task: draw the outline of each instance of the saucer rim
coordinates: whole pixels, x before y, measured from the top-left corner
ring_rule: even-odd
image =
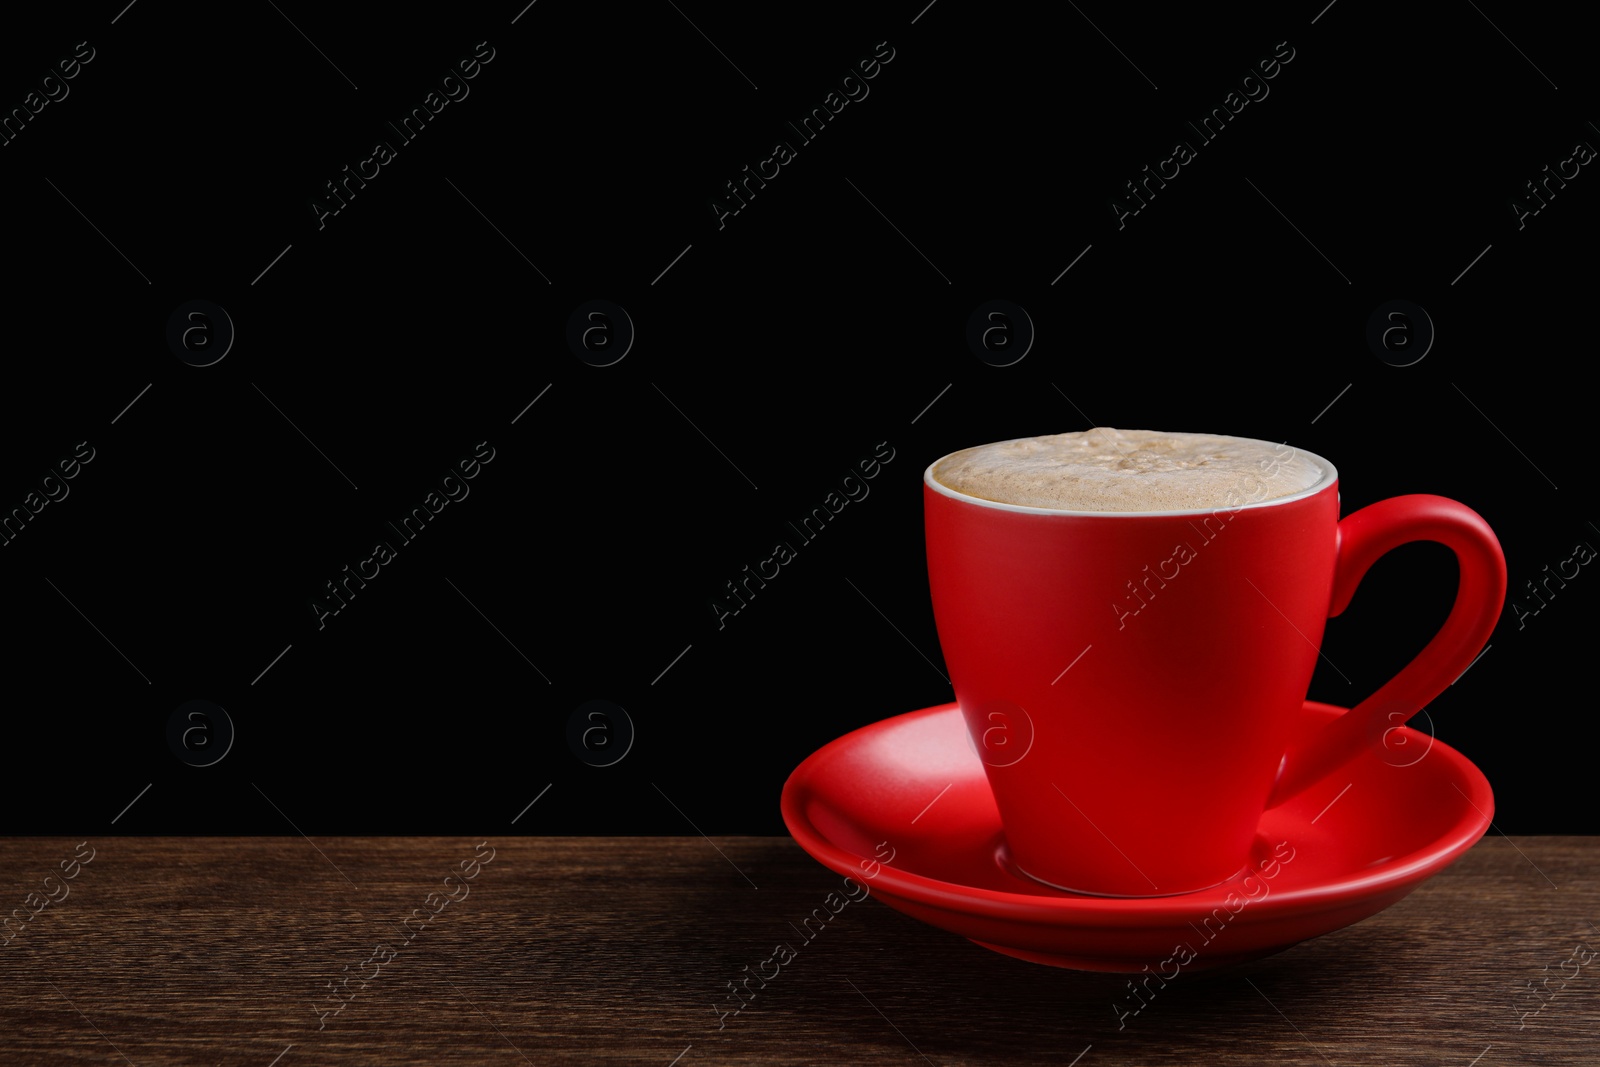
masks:
[[[1494,807],[1493,792],[1481,770],[1454,748],[1433,737],[1430,753],[1443,757],[1462,800],[1454,823],[1426,845],[1338,879],[1272,893],[1251,905],[1259,923],[1317,907],[1338,907],[1386,893],[1405,893],[1418,882],[1450,865],[1482,838],[1491,825]],[[870,886],[893,897],[978,917],[994,917],[998,911],[1011,921],[1036,921],[1058,927],[1065,920],[1092,920],[1095,925],[1138,925],[1147,920],[1164,921],[1176,914],[1191,914],[1200,902],[1221,904],[1228,895],[1214,887],[1185,894],[1124,898],[1076,895],[1057,889],[1036,894],[963,885],[881,864]],[[953,701],[887,717],[854,729],[817,749],[796,767],[784,784],[780,804],[785,825],[801,848],[835,873],[862,878],[861,860],[872,860],[836,845],[801,814],[801,801],[817,766],[838,749],[850,747],[865,733],[881,729],[898,720],[959,713],[959,704]],[[1348,709],[1308,699],[1302,703],[1305,713],[1332,719]],[[1430,738],[1409,727],[1401,727],[1421,743]]]

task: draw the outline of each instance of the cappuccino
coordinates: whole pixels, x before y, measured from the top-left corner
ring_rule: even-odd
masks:
[[[1101,512],[1149,512],[1223,509],[1290,496],[1317,486],[1329,473],[1322,464],[1286,445],[1217,435],[1095,428],[1085,431],[1027,438],[968,448],[945,457],[933,467],[933,478],[942,486],[967,495],[999,503],[1055,510]]]

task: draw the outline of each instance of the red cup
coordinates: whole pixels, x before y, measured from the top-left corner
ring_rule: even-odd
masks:
[[[1481,517],[1460,503],[1427,494],[1384,499],[1340,520],[1337,471],[1326,459],[1300,452],[1323,468],[1323,478],[1307,490],[1278,498],[1232,497],[1223,509],[1155,512],[1081,512],[998,503],[951,490],[925,471],[924,490],[929,577],[936,623],[954,689],[994,793],[1012,865],[1035,879],[1062,889],[1107,896],[1166,896],[1217,886],[1244,870],[1260,815],[1350,760],[1381,755],[1384,739],[1455,680],[1486,643],[1505,600],[1506,570],[1498,540]],[[1294,752],[1285,752],[1319,656],[1325,620],[1343,611],[1365,572],[1384,552],[1411,541],[1439,541],[1454,550],[1461,571],[1455,604],[1441,630],[1398,675]]]

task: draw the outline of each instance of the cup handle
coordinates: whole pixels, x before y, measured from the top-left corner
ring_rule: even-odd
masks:
[[[1414,494],[1378,501],[1346,517],[1337,526],[1338,548],[1329,617],[1343,613],[1363,577],[1376,560],[1397,546],[1416,541],[1435,541],[1453,550],[1459,565],[1459,583],[1454,606],[1442,627],[1420,653],[1384,686],[1286,755],[1267,808],[1279,805],[1359,754],[1363,746],[1411,717],[1446,689],[1473,661],[1487,641],[1499,618],[1507,588],[1507,571],[1499,541],[1480,515],[1458,502],[1434,495]]]

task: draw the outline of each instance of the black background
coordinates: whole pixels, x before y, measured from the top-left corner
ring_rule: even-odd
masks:
[[[1593,499],[1591,257],[1598,192],[1586,167],[1520,229],[1511,200],[1582,140],[1600,144],[1587,40],[1514,7],[1422,16],[1373,3],[1172,11],[1129,6],[809,5],[461,5],[435,14],[113,1],[10,26],[0,43],[0,106],[9,111],[85,39],[96,57],[1,151],[8,339],[0,433],[0,509],[18,507],[56,461],[87,440],[96,458],[0,552],[8,694],[0,827],[5,833],[783,833],[777,798],[787,773],[824,742],[875,719],[950,700],[929,603],[921,527],[921,471],[939,455],[973,443],[1101,425],[1218,432],[1296,444],[1339,466],[1345,511],[1403,492],[1438,492],[1474,506],[1503,540],[1513,598],[1600,533]],[[1484,657],[1417,720],[1486,771],[1504,833],[1600,832],[1586,729],[1598,579],[1585,568],[1534,616],[1506,609]],[[1327,636],[1311,697],[1348,705],[1391,677],[1445,617],[1455,578],[1447,551],[1418,544],[1382,559]],[[482,440],[496,457],[397,559],[320,629],[311,602]],[[720,630],[712,600],[883,442],[895,457],[828,529]],[[604,368],[582,362],[565,340],[573,309],[597,298],[625,307],[638,334],[625,359]],[[168,716],[194,698],[225,707],[238,735],[221,763],[187,767],[167,745]],[[164,339],[173,309],[199,298],[225,307],[238,336],[221,363],[190,367]],[[991,298],[1025,307],[1038,336],[1020,363],[992,367],[967,346],[968,315]],[[1396,298],[1425,307],[1438,336],[1420,363],[1393,367],[1366,344],[1368,315]],[[637,737],[616,765],[589,767],[567,744],[569,716],[596,698],[625,707]],[[495,57],[409,145],[388,130],[483,40]],[[1188,130],[1282,41],[1294,57],[1209,145]],[[894,56],[811,144],[788,130],[882,41]],[[1120,228],[1111,200],[1184,138],[1198,156]],[[310,202],[383,138],[397,157],[320,227]],[[797,157],[720,227],[710,201],[783,139]]]

